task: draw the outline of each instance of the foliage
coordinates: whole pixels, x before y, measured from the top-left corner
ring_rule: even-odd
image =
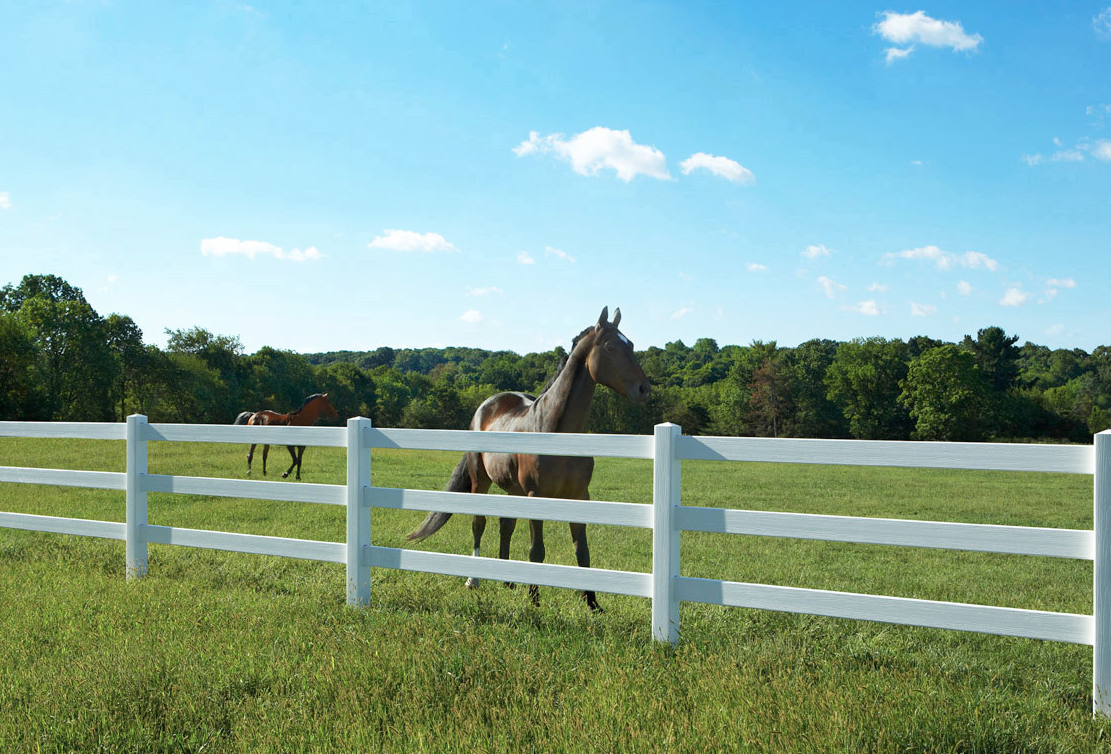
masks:
[[[954,345],[921,335],[906,340],[872,337],[843,342],[816,338],[792,347],[756,340],[745,346],[719,344],[712,338],[648,347],[636,354],[653,388],[651,400],[635,407],[604,387],[597,390],[587,429],[595,432],[644,433],[663,420],[679,424],[686,433],[756,436],[965,439],[1008,438],[1089,441],[1094,428],[1111,427],[1111,347],[1101,346],[1089,354],[1080,349],[1054,349],[1028,342],[1018,347],[1018,338],[993,325]],[[237,336],[213,333],[201,327],[168,330],[165,349],[144,343],[140,327],[125,314],[98,315],[79,289],[54,275],[29,275],[0,289],[0,420],[119,420],[136,411],[155,421],[228,423],[243,410],[294,411],[310,393],[328,392],[341,417],[368,416],[376,425],[464,429],[480,402],[500,391],[539,392],[566,353],[563,347],[528,354],[463,347],[407,349],[383,346],[369,352],[347,351],[305,354],[265,347],[248,355]]]

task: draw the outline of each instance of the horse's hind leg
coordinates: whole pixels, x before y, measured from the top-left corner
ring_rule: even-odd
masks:
[[[247,457],[247,463],[248,467],[247,474],[249,477],[251,474],[251,466],[256,446],[255,444],[251,444],[249,450]]]
[[[263,474],[265,477],[266,473],[266,466],[268,455],[270,445],[264,445],[263,450]]]
[[[577,564],[581,567],[590,567],[590,558],[586,532],[586,525],[579,523],[570,523],[571,536],[574,546]],[[583,591],[583,599],[591,610],[598,613],[604,612],[599,605],[594,591]]]
[[[474,494],[486,494],[492,485],[492,481],[485,469],[480,454],[476,453],[468,453],[465,458],[470,485],[470,492]],[[486,516],[475,516],[472,521],[473,547],[472,556],[479,557],[481,540],[486,526]],[[477,588],[480,584],[480,579],[472,576],[467,579],[464,585],[468,588]],[[461,490],[457,489],[454,491],[466,491],[465,487]]]
[[[480,544],[486,525],[486,517],[475,515],[472,521],[472,528],[474,547],[472,555],[477,558],[480,553]],[[480,585],[480,580],[474,577],[469,577],[464,584],[468,588],[476,588]]]
[[[499,519],[500,527],[499,558],[505,560],[509,559],[511,539],[518,519],[503,517]],[[505,586],[511,589],[515,587],[514,582],[504,582]]]

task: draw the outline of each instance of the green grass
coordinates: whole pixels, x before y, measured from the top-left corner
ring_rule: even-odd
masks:
[[[544,588],[540,609],[529,607],[526,593],[491,583],[469,592],[456,577],[374,570],[370,609],[346,608],[343,566],[151,544],[149,577],[126,583],[122,542],[0,529],[0,751],[280,752],[293,751],[784,751],[1091,752],[1107,745],[1111,724],[1090,717],[1091,648],[1064,644],[768,612],[683,604],[681,645],[672,649],[651,642],[649,600],[600,594],[604,615],[590,615],[575,592]],[[683,501],[689,505],[1091,529],[1090,476],[689,462],[683,464]],[[1083,613],[1091,613],[1091,563],[1056,559],[689,533],[683,539],[684,575]],[[150,494],[150,523],[336,541],[344,539],[344,509],[331,506]],[[121,492],[2,484],[0,510],[123,521]],[[123,443],[0,439],[0,465],[124,470]],[[151,473],[244,477],[246,447],[151,443]],[[374,485],[441,488],[458,457],[449,453],[375,451]],[[649,532],[591,526],[591,554],[596,568],[650,570]],[[649,502],[652,467],[645,462],[599,459],[591,494],[597,500]],[[371,519],[375,545],[400,546],[421,513],[375,510]],[[303,481],[340,484],[345,480],[343,450],[309,448]],[[457,516],[422,548],[470,553],[469,517]],[[548,562],[574,563],[566,524],[546,525]],[[526,559],[527,526],[515,536],[513,558]],[[279,446],[272,449],[271,480],[286,466]],[[485,555],[496,551],[497,526],[490,523]]]

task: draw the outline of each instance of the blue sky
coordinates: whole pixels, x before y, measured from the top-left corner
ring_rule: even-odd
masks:
[[[639,348],[712,336],[721,344],[923,334],[952,341],[991,324],[1052,348],[1111,344],[1111,0],[1045,4],[727,3],[297,3],[212,1],[181,4],[86,0],[82,2],[5,2],[0,8],[0,284],[30,273],[54,273],[81,287],[98,312],[132,315],[150,343],[165,344],[164,330],[197,326],[240,338],[248,352],[265,345],[301,351],[459,345],[529,352],[564,345],[605,306],[622,308],[624,330]]]

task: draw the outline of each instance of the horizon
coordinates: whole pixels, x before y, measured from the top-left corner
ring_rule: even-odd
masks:
[[[1111,68],[1111,0],[1032,8],[787,3],[775,7],[491,3],[303,8],[294,3],[211,0],[191,7],[153,6],[129,0],[77,3],[57,1],[0,7],[0,44],[7,52],[6,118],[0,122],[0,284],[51,272],[80,288],[98,313],[130,315],[151,345],[166,346],[165,330],[201,329],[238,338],[248,354],[265,346],[302,353],[460,347],[527,354],[564,346],[605,307],[623,309],[622,329],[639,349],[712,337],[721,346],[924,335],[950,343],[994,325],[1028,343],[1088,351],[1107,343],[1111,177],[1111,94],[1104,71]]]

